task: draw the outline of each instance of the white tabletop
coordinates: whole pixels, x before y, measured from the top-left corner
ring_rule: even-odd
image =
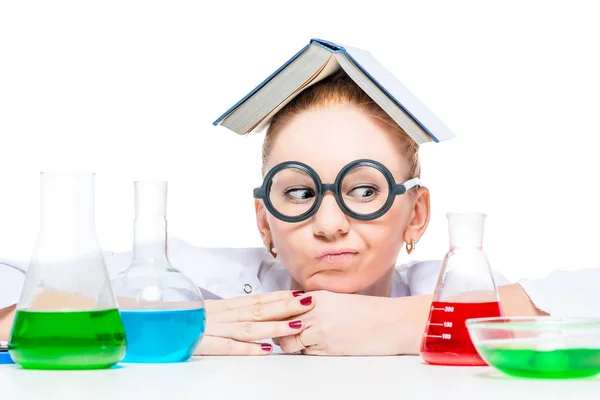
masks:
[[[265,357],[195,357],[190,362],[175,364],[122,364],[116,369],[89,371],[46,371],[24,370],[14,365],[0,365],[0,399],[101,399],[105,400],[128,399],[192,399],[196,400],[247,399],[349,399],[360,398],[370,400],[383,398],[396,400],[419,399],[506,399],[565,399],[576,400],[588,398],[600,399],[600,377],[574,380],[537,380],[509,378],[487,367],[442,367],[425,365],[417,356],[385,357],[322,357],[291,355],[273,355]]]

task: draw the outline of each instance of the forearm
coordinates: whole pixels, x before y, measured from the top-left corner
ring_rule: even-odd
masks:
[[[396,354],[419,354],[421,343],[429,315],[432,299],[432,295],[421,295],[391,299],[393,302],[394,315],[398,316],[395,322],[394,331],[398,333],[395,337],[397,338]],[[528,316],[549,315],[544,312],[536,308],[521,286],[517,284],[513,284],[499,287],[499,295],[503,312],[505,316]]]
[[[0,309],[0,341],[8,341],[9,336],[13,321],[15,316],[16,304],[8,307]]]
[[[394,354],[418,354],[429,315],[432,299],[432,295],[419,295],[413,296],[390,299],[393,303],[392,307],[394,315],[398,316],[395,321],[393,331],[395,332],[394,336],[396,343]]]
[[[505,316],[539,316],[548,315],[547,313],[535,307],[535,306],[523,288],[518,284],[512,284],[508,285],[502,286],[498,288],[502,309]]]

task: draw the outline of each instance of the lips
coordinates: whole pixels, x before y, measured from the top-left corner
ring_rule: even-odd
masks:
[[[335,250],[328,250],[321,253],[317,255],[316,259],[325,262],[333,264],[344,264],[352,261],[352,260],[358,253],[357,251],[350,249],[337,249]]]

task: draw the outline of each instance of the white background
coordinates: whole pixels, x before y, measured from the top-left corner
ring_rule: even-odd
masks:
[[[598,6],[592,1],[373,1],[241,1],[237,4],[227,1],[6,1],[0,0],[0,257],[28,260],[39,229],[39,172],[46,170],[84,170],[97,172],[97,232],[104,250],[128,250],[132,239],[133,179],[152,178],[169,179],[169,234],[200,246],[241,247],[261,245],[254,221],[252,188],[260,184],[260,134],[242,138],[224,128],[211,126],[214,120],[315,36],[369,50],[458,135],[453,141],[422,146],[423,180],[432,192],[432,222],[413,256],[420,259],[442,258],[448,247],[446,211],[482,211],[488,214],[484,245],[494,267],[512,279],[543,276],[552,270],[597,266],[600,195],[597,191],[600,135],[598,124],[600,75]]]

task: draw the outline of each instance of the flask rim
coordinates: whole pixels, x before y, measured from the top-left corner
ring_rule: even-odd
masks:
[[[487,217],[487,214],[483,212],[447,212],[446,215],[447,218],[449,218],[453,216],[471,216],[476,217],[474,216],[485,218]]]
[[[92,177],[97,174],[93,171],[81,171],[53,170],[46,170],[40,172],[40,176],[44,176],[67,177]]]

